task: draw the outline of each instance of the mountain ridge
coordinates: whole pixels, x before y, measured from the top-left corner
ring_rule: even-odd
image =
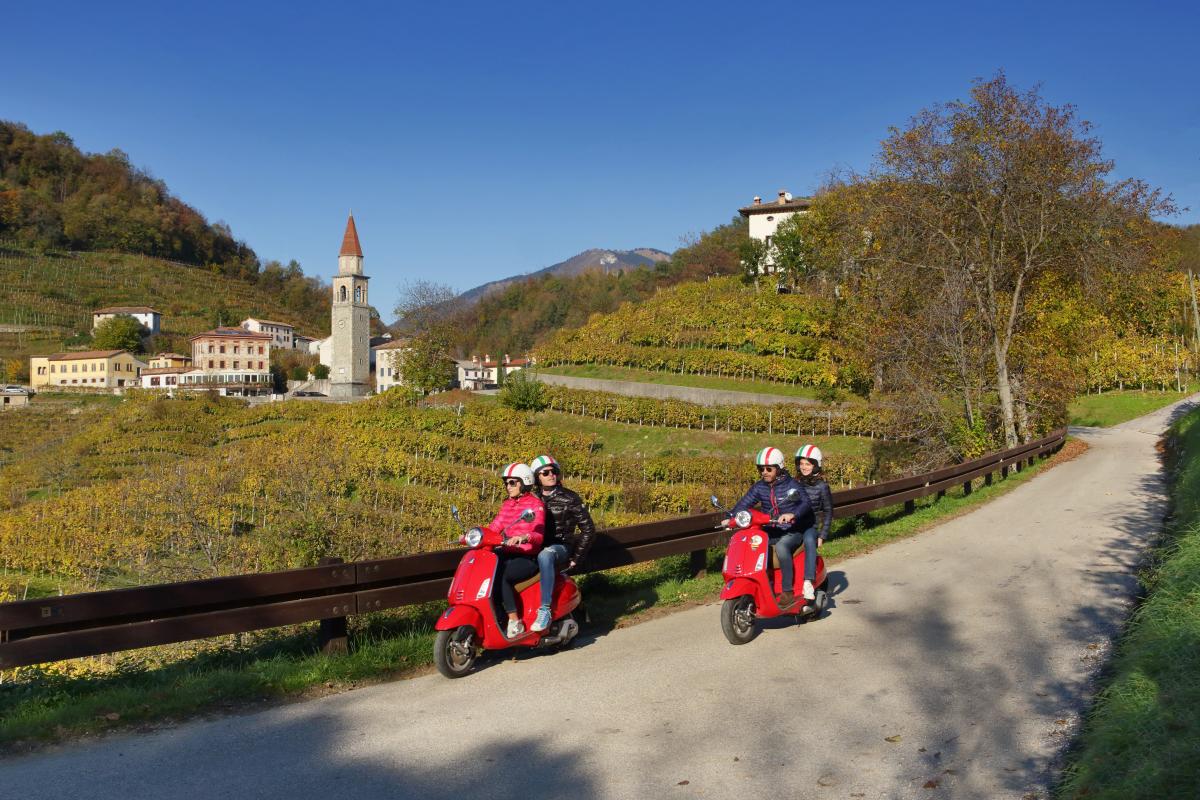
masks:
[[[473,305],[488,295],[502,290],[513,283],[532,278],[549,276],[570,277],[594,270],[606,272],[616,272],[621,270],[650,268],[670,259],[670,254],[656,248],[643,247],[626,250],[599,248],[589,248],[563,261],[528,273],[506,277],[479,285],[458,295],[457,300],[467,305]]]

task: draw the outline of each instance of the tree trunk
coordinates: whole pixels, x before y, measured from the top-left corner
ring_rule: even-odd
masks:
[[[1027,443],[1032,440],[1032,437],[1028,414],[1028,409],[1022,385],[1019,377],[1015,375],[1011,377],[1011,384],[1015,399],[1015,408],[1017,428],[1022,443]]]
[[[1018,444],[1014,421],[1013,400],[1006,355],[1001,346],[999,341],[994,341],[994,352],[996,363],[997,389],[1001,409],[1006,448],[1014,447]]]

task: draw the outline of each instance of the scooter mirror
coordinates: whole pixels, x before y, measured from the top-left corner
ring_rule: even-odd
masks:
[[[528,522],[532,521],[535,517],[534,511],[527,509],[520,515],[519,519],[524,522]]]
[[[793,487],[794,488],[789,489],[785,496],[786,498],[790,498],[796,494],[797,494],[799,490]]]
[[[458,522],[461,526],[461,521],[458,508],[456,505],[452,505],[450,509],[452,515],[456,522]]]
[[[710,495],[710,501],[714,508],[720,509],[721,505],[719,500],[716,495]]]

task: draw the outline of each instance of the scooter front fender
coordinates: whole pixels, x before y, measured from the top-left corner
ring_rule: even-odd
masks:
[[[730,599],[745,595],[749,595],[755,599],[756,605],[761,606],[760,588],[758,582],[749,577],[737,577],[726,581],[721,593],[720,598],[724,600]]]
[[[474,628],[481,638],[484,632],[482,616],[478,610],[470,606],[462,605],[452,605],[439,617],[435,625],[435,630],[452,630],[462,626],[469,626]]]

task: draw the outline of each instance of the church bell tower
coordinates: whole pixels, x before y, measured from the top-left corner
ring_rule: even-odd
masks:
[[[370,312],[367,287],[368,277],[363,274],[363,255],[352,213],[348,218],[338,261],[338,271],[332,280],[331,342],[332,354],[330,396],[340,398],[358,397],[369,393]]]

